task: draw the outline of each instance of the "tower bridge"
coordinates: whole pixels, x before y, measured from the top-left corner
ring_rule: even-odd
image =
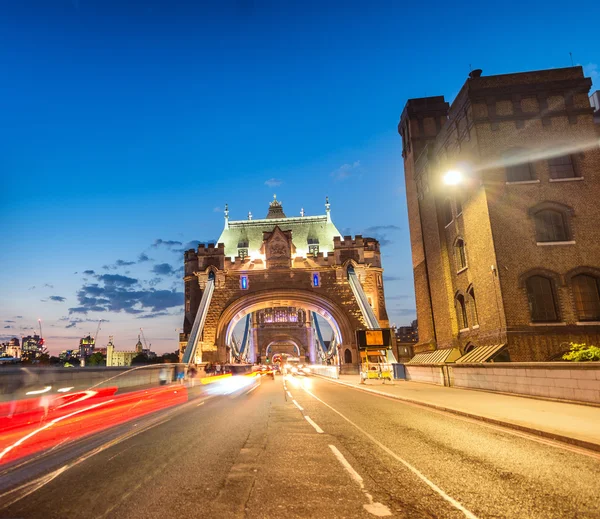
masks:
[[[325,215],[287,217],[280,202],[274,196],[265,219],[253,219],[250,212],[247,220],[230,220],[226,205],[224,227],[217,244],[200,245],[197,250],[189,249],[184,256],[185,309],[183,331],[180,337],[180,354],[184,362],[264,361],[276,353],[292,353],[312,362],[331,362],[345,364],[358,364],[358,354],[355,330],[369,328],[384,328],[389,326],[384,296],[383,272],[378,240],[359,235],[342,237],[332,220],[330,203],[326,198]],[[323,321],[329,325],[331,332],[325,331]]]

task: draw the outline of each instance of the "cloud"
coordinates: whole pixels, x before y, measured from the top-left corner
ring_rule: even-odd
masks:
[[[15,321],[13,320],[6,320],[3,322],[8,323],[15,323]]]
[[[390,300],[409,299],[413,297],[414,296],[406,295],[393,295],[391,296],[386,296],[386,300],[390,301]]]
[[[105,274],[97,276],[98,280],[103,282],[108,285],[123,286],[132,286],[138,283],[137,279],[117,274]]]
[[[5,328],[3,329],[11,329],[12,327],[13,326],[7,325],[3,327]]]
[[[162,282],[163,278],[157,277],[151,279],[146,283],[150,286],[155,286],[161,282]]]
[[[69,328],[75,328],[77,323],[76,322],[72,322],[70,323],[66,326],[64,327],[68,329]]]
[[[36,286],[32,286],[27,290],[32,290],[36,289]]]
[[[67,299],[65,297],[59,296],[51,296],[50,295],[49,300],[57,302],[63,302]]]
[[[174,246],[178,245],[182,245],[182,242],[173,240],[168,240],[156,239],[152,247],[157,248],[160,246],[164,246],[168,248],[172,248]]]
[[[269,187],[275,187],[279,186],[283,184],[283,181],[279,179],[273,178],[271,178],[266,181],[263,183]]]
[[[356,174],[360,169],[361,165],[360,161],[354,161],[356,162],[344,164],[332,172],[331,171],[331,176],[338,181],[343,180],[347,178]]]
[[[24,317],[20,315],[17,316],[14,316],[15,319],[21,319]]]
[[[218,213],[223,211],[223,209],[219,206],[217,206],[213,208],[213,212]]]
[[[162,311],[158,312],[154,312],[149,314],[137,316],[136,319],[149,319],[162,316],[171,315],[169,312],[165,311]]]
[[[51,284],[47,283],[42,286],[49,288],[53,288],[55,287]]]
[[[126,261],[119,259],[118,259],[115,264],[117,267],[128,266],[132,265],[136,263],[135,261]]]
[[[161,275],[173,275],[175,271],[173,267],[170,264],[166,263],[160,263],[162,264],[157,264],[153,266],[152,271],[154,274]]]
[[[395,225],[388,224],[390,225],[383,225],[373,226],[366,228],[362,234],[366,237],[371,237],[377,239],[382,247],[394,242],[388,238],[388,233],[393,232],[398,232],[401,228]]]
[[[69,308],[69,315],[80,314],[86,315],[90,312],[124,312],[130,314],[139,314],[150,311],[158,312],[183,305],[183,293],[176,290],[159,290],[154,288],[142,289],[137,279],[116,275],[107,274],[96,277],[100,283],[85,283],[77,293],[78,306]]]
[[[387,275],[383,275],[384,281],[392,282],[401,280],[403,279],[402,277]]]
[[[394,308],[390,313],[401,316],[410,316],[415,315],[417,309],[413,308]]]
[[[83,271],[83,274],[88,275],[94,275],[95,273],[95,271],[93,270],[87,270]]]
[[[142,252],[138,257],[138,263],[141,263],[151,261],[151,259],[146,253]]]

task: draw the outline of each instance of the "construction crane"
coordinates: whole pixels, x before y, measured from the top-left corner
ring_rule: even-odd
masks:
[[[101,323],[103,319],[99,319],[98,325],[94,336],[94,342],[93,340],[94,348],[98,347],[97,346],[97,338],[101,327]]]
[[[145,350],[148,351],[149,351],[148,345],[143,331],[143,328],[140,328],[141,335],[144,343]]]

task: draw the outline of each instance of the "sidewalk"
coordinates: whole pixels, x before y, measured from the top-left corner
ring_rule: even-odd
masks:
[[[600,408],[591,406],[514,396],[490,392],[439,386],[423,383],[397,380],[393,384],[376,381],[369,381],[365,384],[359,384],[359,375],[341,375],[338,380],[320,377],[331,382],[340,384],[406,401],[505,426],[590,449],[600,451]]]

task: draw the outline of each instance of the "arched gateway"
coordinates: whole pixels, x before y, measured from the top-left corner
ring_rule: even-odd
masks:
[[[379,244],[377,240],[360,236],[343,238],[331,220],[330,205],[327,199],[325,215],[286,217],[280,202],[274,196],[265,219],[253,220],[250,213],[248,220],[230,221],[227,206],[225,212],[225,225],[217,245],[200,246],[185,253],[185,304],[184,333],[180,335],[180,349],[182,356],[189,342],[194,344],[192,362],[226,362],[231,360],[234,326],[249,315],[248,347],[246,358],[253,361],[290,348],[314,363],[317,358],[316,351],[317,343],[315,319],[323,318],[332,327],[335,346],[341,354],[334,356],[347,363],[358,358],[355,330],[372,326],[373,315],[381,328],[389,326],[385,303]],[[352,285],[348,272],[349,266],[355,281]]]

